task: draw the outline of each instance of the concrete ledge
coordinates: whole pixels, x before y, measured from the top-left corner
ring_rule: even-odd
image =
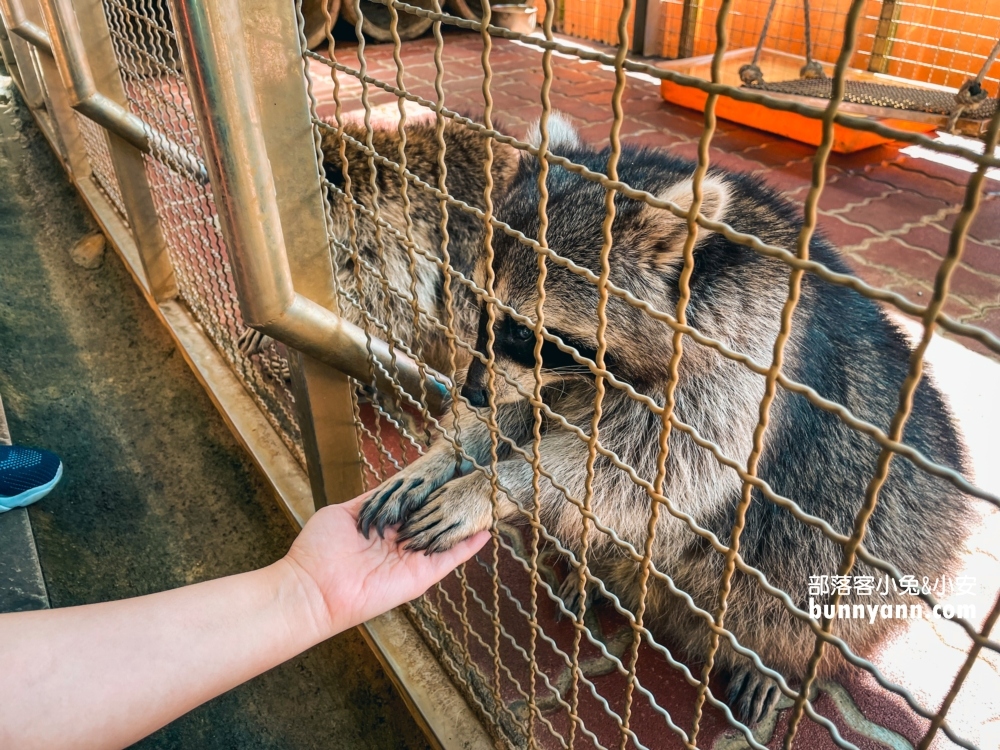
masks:
[[[35,610],[49,608],[49,601],[27,512],[23,507],[0,514],[0,613]]]

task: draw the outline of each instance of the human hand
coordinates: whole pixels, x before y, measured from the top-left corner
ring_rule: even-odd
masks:
[[[348,502],[320,509],[307,523],[282,562],[291,566],[313,604],[312,609],[323,638],[359,624],[419,596],[460,564],[472,557],[486,542],[490,534],[484,530],[460,542],[446,552],[430,554],[403,550],[396,542],[398,529],[386,528],[384,538],[374,534],[368,540],[357,530],[357,517],[369,493]]]

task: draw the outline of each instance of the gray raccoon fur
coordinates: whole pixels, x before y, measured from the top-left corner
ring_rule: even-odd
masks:
[[[879,305],[846,288],[806,274],[785,353],[784,373],[887,431],[911,349]],[[879,445],[797,395],[777,389],[758,471],[773,489],[849,536],[879,455]],[[702,228],[696,247],[687,322],[707,335],[768,364],[788,288],[789,267]],[[457,473],[453,447],[441,439],[419,460],[385,482],[368,501],[358,521],[363,533],[401,522],[400,537],[413,549],[437,551],[491,525],[490,482],[481,472]],[[864,538],[868,550],[909,574],[934,578],[953,570],[970,521],[969,499],[948,482],[929,475],[897,455]],[[749,456],[765,378],[686,337],[676,396],[676,415],[742,465]],[[675,309],[686,221],[618,194],[610,281],[665,312]],[[843,550],[754,490],[741,541],[741,555],[802,608],[807,610],[809,577],[837,574]],[[814,647],[815,635],[751,578],[735,572],[725,624],[743,644],[792,681],[801,680]],[[738,476],[677,428],[671,433],[663,495],[728,545],[741,488]],[[672,329],[612,295],[607,305],[607,369],[662,406],[672,348]],[[712,169],[705,180],[702,213],[775,245],[794,248],[801,223],[799,212],[755,177]],[[554,166],[548,177],[549,246],[580,265],[598,271],[605,193],[601,186]],[[652,560],[704,609],[715,614],[724,558],[665,509],[660,512]],[[600,441],[649,482],[655,478],[660,417],[618,389],[608,386],[600,426]],[[597,292],[593,284],[549,262],[545,328],[589,358],[595,356]],[[934,460],[963,473],[967,468],[963,444],[942,395],[925,375],[916,390],[904,440]],[[643,549],[650,510],[649,497],[605,457],[597,457],[592,512],[638,549]],[[695,663],[705,658],[711,632],[663,583],[650,578],[645,621],[657,637]],[[595,389],[593,377],[550,343],[543,345],[544,400],[551,409],[589,433]],[[622,181],[689,207],[694,165],[660,151],[625,147],[619,168]],[[777,686],[723,641],[714,662],[738,716],[753,724],[774,708]],[[500,232],[494,238],[497,297],[524,316],[535,319],[537,269],[533,251]],[[545,419],[540,446],[542,465],[579,501],[584,497],[587,445],[553,419]],[[620,552],[607,536],[592,528],[589,567],[629,609],[637,607],[639,566]],[[531,393],[534,335],[498,310],[495,348],[497,365]],[[496,213],[527,236],[537,235],[537,159],[525,159]],[[501,518],[518,519],[533,503],[531,465],[501,444],[499,471]],[[541,479],[542,522],[567,548],[578,552],[582,515],[548,479]],[[497,420],[506,436],[531,452],[531,409],[514,389],[497,376]],[[837,619],[833,629],[857,654],[868,654],[900,625],[898,620]],[[462,448],[479,463],[489,463],[490,433],[466,407],[460,416]],[[597,172],[605,172],[608,154],[566,140],[556,152]],[[487,404],[485,366],[473,360],[462,392],[476,408]],[[836,250],[817,234],[811,242],[811,257],[842,273],[848,270]],[[845,603],[914,604],[914,598],[892,590],[887,596],[847,596]],[[830,676],[844,665],[837,650],[828,646],[819,676]],[[482,313],[477,348],[486,351],[486,313]],[[878,575],[859,562],[852,575]]]
[[[384,323],[428,365],[453,378],[446,336],[423,314],[415,328],[410,298],[410,256],[405,239],[406,225],[400,178],[394,168],[375,162],[379,214],[394,229],[378,228],[371,215],[355,207],[354,240],[362,267],[360,296],[353,260],[349,207],[346,201],[343,164],[346,157],[352,199],[372,213],[376,205],[367,155],[353,141],[366,144],[366,129],[362,123],[345,122],[346,140],[329,131],[322,140],[325,176],[330,184],[334,238],[337,242],[335,265],[340,286],[350,298],[340,305],[344,317],[381,338],[386,334],[367,320],[365,313]],[[407,183],[417,283],[417,297],[421,307],[443,324],[447,322],[444,294],[444,274],[434,259],[441,259],[441,215],[439,199],[429,191]],[[447,119],[444,127],[446,182],[449,195],[483,211],[484,207],[486,139],[460,123]],[[480,253],[484,226],[480,219],[452,204],[448,208],[449,255],[452,268],[471,280]],[[437,188],[439,174],[436,123],[423,121],[406,125],[406,168],[423,182]],[[452,288],[455,331],[469,345],[474,344],[479,302],[465,284],[453,277]],[[517,167],[517,151],[508,145],[493,142],[493,189],[497,195],[505,191]],[[400,138],[394,126],[373,129],[373,147],[379,155],[397,162]],[[251,330],[241,340],[243,350],[251,354],[269,342]],[[459,347],[456,360],[458,371],[468,365],[469,353]],[[377,275],[384,274],[391,285],[388,295]]]

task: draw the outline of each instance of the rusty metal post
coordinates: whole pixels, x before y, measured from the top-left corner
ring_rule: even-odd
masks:
[[[44,108],[44,96],[37,76],[32,58],[32,47],[26,40],[10,31],[11,20],[5,9],[0,8],[8,33],[7,46],[10,51],[15,69],[13,77],[18,84],[22,96],[30,110],[35,111]]]
[[[148,291],[158,303],[177,297],[177,289],[163,234],[156,211],[144,161],[145,156],[135,144],[110,131],[107,133],[112,163],[119,185],[130,229],[137,248]],[[74,7],[79,26],[88,32],[82,36],[83,51],[92,76],[95,90],[122,109],[127,109],[128,105],[103,6],[100,0],[76,0]]]
[[[54,141],[64,165],[75,179],[84,179],[89,176],[90,168],[77,126],[68,93],[62,84],[58,69],[51,52],[51,46],[41,10],[35,0],[5,0],[8,7],[14,7],[25,25],[34,30],[44,43],[35,43],[36,51],[32,56],[35,66],[35,74],[40,83],[49,132],[47,136]]]
[[[677,54],[677,58],[687,58],[693,56],[696,31],[698,18],[702,10],[702,0],[684,0],[683,6],[679,41]]]
[[[326,211],[321,184],[309,100],[302,82],[304,63],[294,5],[280,0],[246,0],[240,6],[251,74],[260,106],[260,126],[270,159],[276,200],[293,284],[298,292],[334,312],[337,308],[333,268],[326,224]],[[313,496],[317,507],[350,499],[363,492],[360,449],[353,420],[352,385],[343,373],[308,355],[292,355],[290,363]]]
[[[2,60],[9,74],[12,78],[19,92],[23,95],[24,88],[21,79],[13,48],[10,41],[9,35],[4,18],[2,13],[0,13],[0,60]]]
[[[368,341],[365,332],[333,312],[333,276],[314,138],[304,86],[301,53],[292,9],[268,4],[240,6],[234,1],[205,5],[189,0],[172,2],[172,15],[215,194],[244,318],[249,324],[306,355],[295,381],[309,393],[301,395],[300,404],[309,404],[305,431],[307,452],[311,454],[311,482],[317,504],[348,499],[361,492],[361,470],[352,465],[360,456],[354,432],[348,380],[313,361],[318,359],[346,373],[369,380]],[[406,389],[416,394],[423,376],[415,364],[396,357]],[[392,357],[384,343],[372,341],[377,357],[387,364]],[[444,385],[428,378],[431,392],[444,396]],[[251,55],[247,49],[247,39],[261,54]]]
[[[3,19],[8,34],[13,34],[23,39],[51,56],[51,45],[49,36],[40,23],[40,19],[31,17],[23,5],[21,0],[0,0],[0,15]]]
[[[889,55],[900,8],[896,0],[883,0],[878,23],[875,34],[871,56],[868,67],[869,71],[879,73],[887,73],[889,64]]]
[[[56,61],[60,75],[69,94],[71,106],[110,132],[116,134],[145,153],[151,153],[202,182],[208,181],[204,168],[199,159],[164,133],[145,122],[118,102],[104,94],[89,63],[87,47],[74,4],[71,0],[39,0],[49,36],[52,54]]]

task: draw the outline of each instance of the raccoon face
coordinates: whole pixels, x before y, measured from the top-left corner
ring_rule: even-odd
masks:
[[[687,234],[687,222],[664,210],[622,197],[617,201],[610,257],[610,282],[660,310],[671,312],[676,301],[676,279]],[[492,348],[497,365],[516,385],[497,374],[492,385],[497,404],[514,401],[535,390],[535,332],[538,272],[536,252],[508,235],[498,233],[494,239],[494,293],[501,303],[517,312],[521,319],[495,307]],[[599,296],[596,284],[562,265],[548,260],[543,311],[545,331],[561,343],[544,338],[540,351],[542,388],[565,389],[573,382],[592,380],[594,376],[589,364],[581,364],[568,349],[575,349],[579,357],[596,362]],[[640,389],[661,382],[669,362],[673,330],[620,297],[612,294],[607,299],[604,365],[610,373]],[[548,243],[552,250],[579,266],[599,275],[603,241],[604,189],[580,178],[556,177],[550,187]],[[509,195],[497,214],[530,237],[537,233],[537,194],[532,173],[523,169]],[[702,213],[713,221],[722,217],[730,194],[723,177],[710,174],[703,183]],[[488,405],[489,371],[477,358],[469,369],[463,393],[475,407]],[[691,178],[680,175],[659,191],[659,196],[687,209],[691,203]],[[489,313],[482,307],[476,350],[485,354],[489,340]],[[485,286],[485,262],[476,274],[479,286]],[[699,242],[712,233],[701,229]]]
[[[533,327],[534,315],[532,309],[529,326],[503,311],[495,313],[492,348],[497,368],[506,374],[507,379],[498,373],[493,382],[493,390],[497,404],[514,402],[533,392],[535,387],[536,335]],[[587,365],[577,362],[571,354],[552,341],[543,338],[541,350],[541,383],[544,388],[556,387],[566,380],[592,380],[593,376]],[[474,407],[488,406],[489,382],[489,369],[476,357],[469,367],[462,393]],[[591,331],[588,339],[586,332],[566,332],[546,319],[545,331],[551,336],[559,339],[564,348],[574,348],[581,357],[596,361],[596,339]],[[476,350],[485,355],[489,345],[488,327],[489,315],[484,308],[480,315]],[[605,365],[610,369],[613,356],[609,351],[605,357]]]

